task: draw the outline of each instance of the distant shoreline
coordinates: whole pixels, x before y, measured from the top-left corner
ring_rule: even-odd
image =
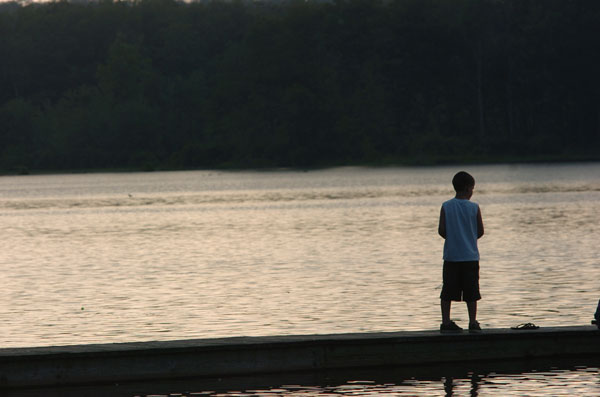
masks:
[[[110,173],[133,173],[140,172],[144,173],[159,172],[190,171],[270,171],[281,170],[304,171],[319,170],[338,167],[367,167],[376,168],[399,167],[431,167],[442,166],[512,164],[571,163],[587,163],[600,161],[600,156],[558,156],[548,155],[546,156],[490,156],[480,157],[476,156],[460,159],[449,157],[432,157],[424,156],[420,158],[408,158],[401,161],[387,161],[363,163],[335,163],[302,167],[292,166],[280,166],[248,167],[232,164],[200,168],[180,168],[158,167],[150,169],[143,166],[139,166],[112,168],[66,169],[30,169],[26,167],[6,170],[0,169],[0,176],[53,175]]]

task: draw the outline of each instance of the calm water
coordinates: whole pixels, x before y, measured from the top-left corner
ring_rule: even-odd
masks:
[[[427,397],[450,396],[481,396],[556,396],[600,396],[600,369],[581,366],[570,370],[556,369],[533,370],[519,373],[510,373],[492,372],[483,374],[471,373],[461,377],[443,376],[437,379],[422,379],[412,378],[383,381],[371,380],[348,381],[340,384],[312,386],[293,384],[269,388],[196,391],[161,394],[133,394],[137,397],[197,397],[201,396],[214,397],[268,397],[279,396],[292,397],[311,396],[330,397],[361,396],[423,396]]]
[[[274,388],[227,391],[213,391],[142,395],[137,396],[168,397],[174,396],[185,397],[197,397],[202,396],[219,397],[284,396],[288,397],[305,396],[341,397],[346,396],[428,396],[432,397],[443,396],[575,396],[595,396],[600,395],[600,373],[598,368],[581,367],[571,370],[559,370],[537,371],[515,374],[504,374],[492,373],[484,375],[473,374],[464,378],[444,378],[432,380],[409,379],[395,383],[378,383],[374,381],[351,381],[339,385],[329,386],[317,386],[285,385]]]
[[[457,167],[373,169],[345,168],[306,172],[187,172],[0,177],[0,283],[0,347],[10,347],[255,335],[358,332],[432,329],[438,328],[442,240],[436,233],[440,204],[453,195],[450,181]],[[480,240],[482,296],[479,315],[483,327],[506,327],[529,321],[542,326],[589,324],[599,297],[600,163],[587,164],[466,167],[478,181],[473,199],[481,204],[487,234]],[[464,325],[468,319],[464,305],[455,304],[452,317]],[[353,385],[368,389],[377,385]]]

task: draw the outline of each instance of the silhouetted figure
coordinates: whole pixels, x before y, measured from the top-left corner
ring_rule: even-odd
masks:
[[[443,203],[441,208],[438,232],[445,240],[444,244],[443,287],[440,297],[441,301],[442,323],[439,331],[446,332],[459,332],[463,329],[450,319],[451,301],[466,301],[469,317],[469,332],[476,332],[482,331],[476,318],[477,310],[477,301],[481,299],[479,288],[479,254],[477,241],[484,233],[484,229],[481,212],[478,204],[470,201],[475,184],[474,178],[462,170],[453,177],[452,183],[456,193],[454,198]]]

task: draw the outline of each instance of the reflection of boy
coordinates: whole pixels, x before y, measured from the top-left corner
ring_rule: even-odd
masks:
[[[444,245],[443,286],[441,294],[441,301],[442,323],[439,330],[443,332],[461,331],[463,329],[450,320],[451,301],[466,301],[469,317],[469,332],[475,332],[482,331],[476,319],[477,309],[477,302],[481,297],[479,290],[479,255],[477,241],[485,233],[480,209],[478,204],[470,201],[475,184],[474,178],[468,173],[461,171],[454,176],[452,183],[456,192],[455,198],[444,202],[441,209],[438,232],[445,240]]]

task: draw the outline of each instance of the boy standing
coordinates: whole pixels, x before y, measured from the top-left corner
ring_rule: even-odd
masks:
[[[454,176],[452,183],[456,192],[455,198],[444,202],[441,209],[438,232],[445,240],[444,245],[443,286],[441,294],[441,301],[442,323],[440,327],[440,332],[459,332],[463,329],[450,320],[451,301],[465,301],[468,309],[470,332],[480,332],[481,328],[476,319],[477,309],[477,301],[481,299],[479,288],[479,256],[477,240],[484,235],[484,230],[481,212],[478,204],[470,201],[475,184],[474,178],[468,173],[461,171]]]

